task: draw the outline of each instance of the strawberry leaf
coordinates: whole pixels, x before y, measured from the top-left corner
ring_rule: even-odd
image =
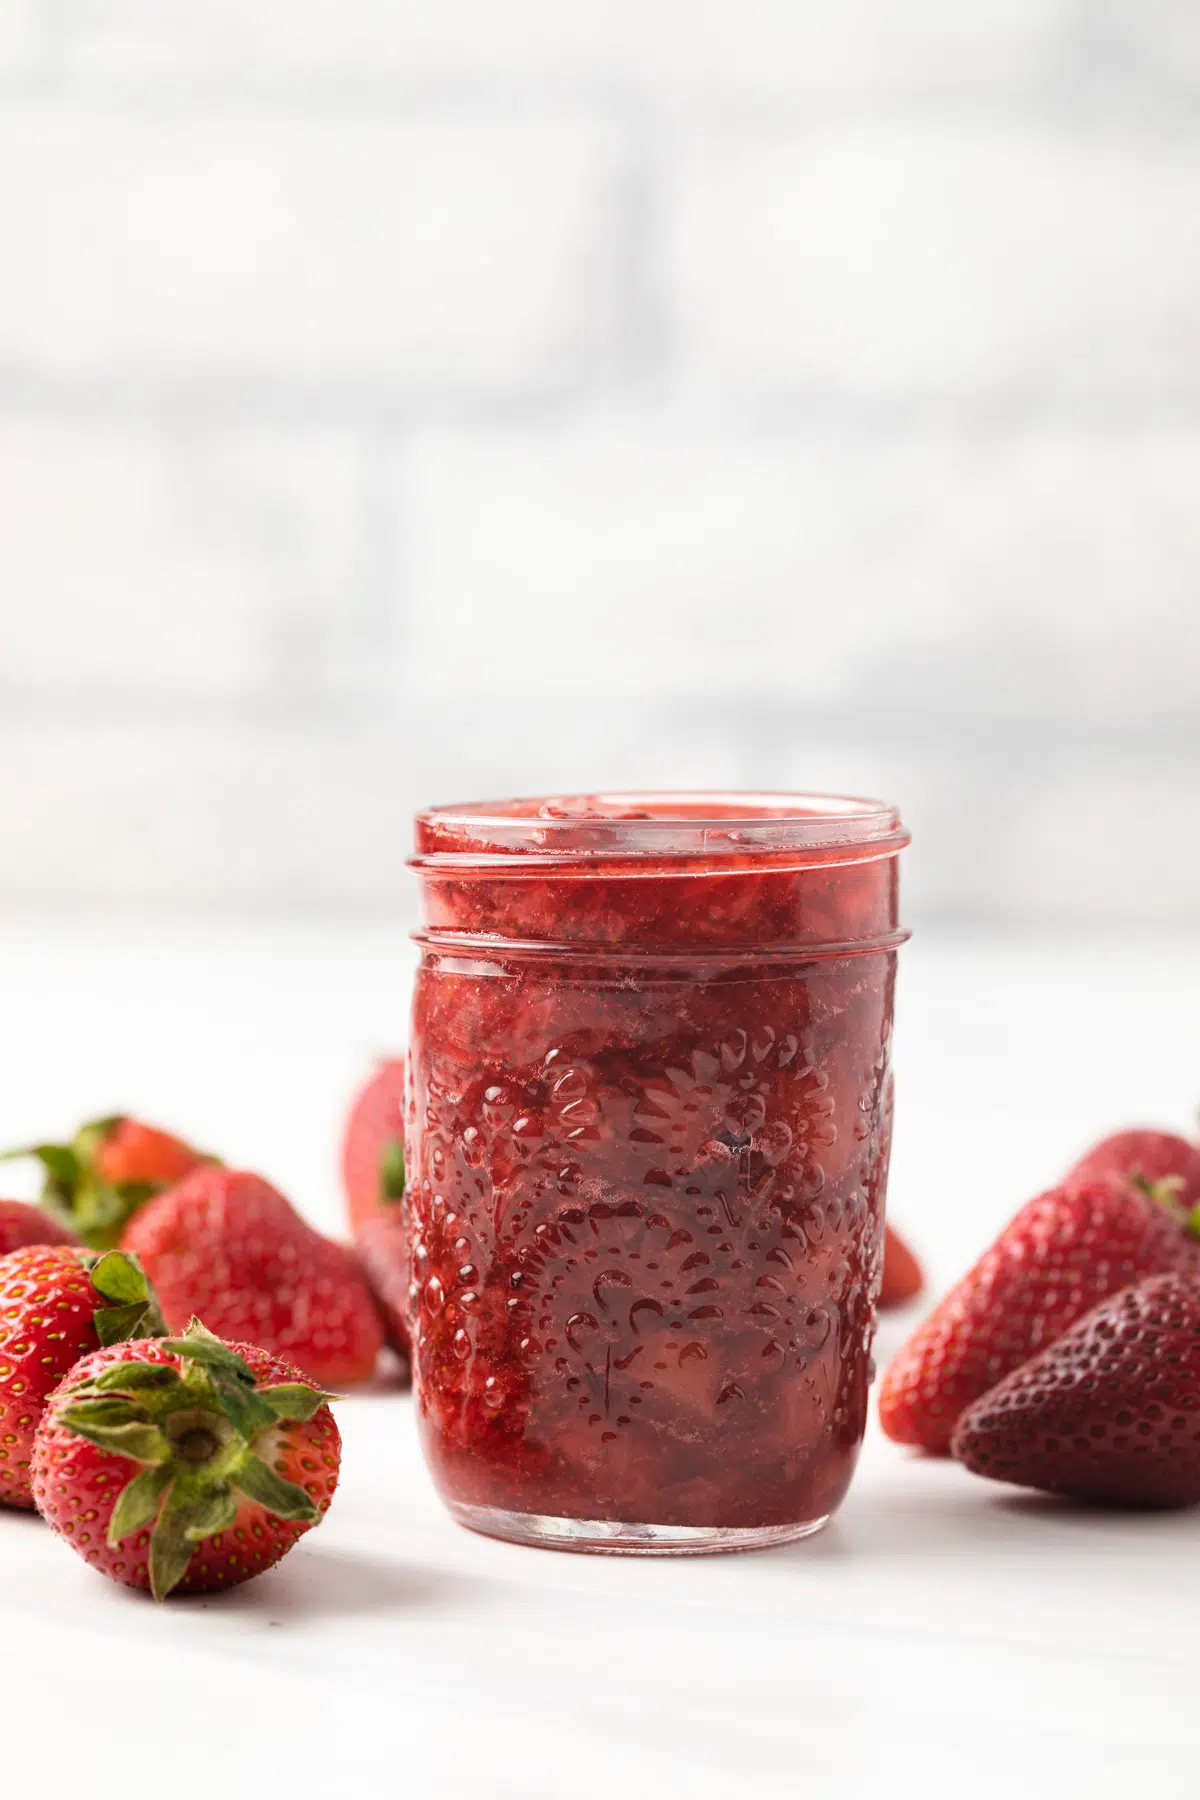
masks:
[[[277,1416],[265,1396],[252,1388],[247,1388],[237,1376],[231,1379],[222,1369],[210,1367],[207,1372],[210,1384],[221,1409],[247,1444],[251,1443],[260,1433],[275,1424]]]
[[[164,1600],[184,1577],[196,1547],[201,1541],[231,1527],[237,1515],[237,1501],[224,1483],[198,1488],[184,1480],[174,1482],[151,1536],[149,1567],[152,1593],[156,1601]]]
[[[146,1415],[134,1400],[123,1396],[113,1395],[78,1401],[71,1409],[71,1422],[74,1429],[80,1430],[85,1426],[91,1429],[105,1430],[134,1423],[144,1424],[148,1422]]]
[[[69,1146],[49,1143],[23,1147],[3,1153],[3,1161],[32,1156],[41,1162],[48,1175],[57,1187],[68,1193],[73,1190],[80,1180],[82,1171],[77,1157]]]
[[[317,1508],[301,1488],[281,1477],[252,1452],[248,1450],[231,1473],[231,1480],[234,1487],[278,1518],[313,1522],[319,1517]]]
[[[165,1464],[146,1468],[125,1487],[118,1499],[108,1526],[107,1540],[110,1547],[115,1547],[125,1538],[148,1524],[157,1514],[162,1496],[172,1483],[173,1475],[169,1466]]]
[[[209,1489],[180,1502],[179,1513],[185,1520],[186,1535],[193,1544],[231,1528],[237,1516],[237,1502],[229,1488],[221,1485]],[[185,1492],[181,1483],[177,1488],[178,1493]]]
[[[58,1416],[58,1424],[105,1451],[145,1463],[165,1462],[170,1456],[170,1445],[161,1431],[151,1424],[134,1422],[111,1426],[92,1423],[86,1415],[86,1402],[78,1406],[67,1407]]]
[[[187,1536],[187,1520],[177,1512],[173,1517],[160,1517],[151,1538],[149,1568],[151,1592],[155,1601],[163,1601],[185,1576],[195,1548],[194,1542]]]
[[[94,1289],[110,1304],[95,1313],[94,1324],[101,1345],[105,1347],[139,1338],[161,1337],[166,1328],[158,1307],[157,1299],[136,1258],[117,1251],[111,1251],[96,1258],[84,1258]]]
[[[334,1400],[336,1396],[300,1383],[288,1383],[260,1390],[261,1398],[268,1404],[276,1419],[308,1423],[323,1406]]]
[[[186,1334],[182,1337],[166,1339],[162,1347],[176,1355],[202,1365],[209,1370],[216,1369],[239,1379],[252,1389],[255,1385],[255,1377],[248,1364],[224,1342],[211,1333],[198,1320],[193,1319]]]
[[[112,1251],[99,1257],[91,1269],[92,1285],[102,1296],[115,1304],[126,1305],[137,1302],[145,1303],[148,1296],[146,1277],[140,1267],[129,1257],[117,1251]]]
[[[99,1376],[89,1385],[97,1390],[166,1390],[180,1385],[179,1373],[171,1365],[132,1361],[117,1364]]]

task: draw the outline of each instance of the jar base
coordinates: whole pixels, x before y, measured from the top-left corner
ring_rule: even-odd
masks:
[[[603,1520],[591,1520],[516,1512],[494,1507],[448,1502],[450,1513],[461,1524],[478,1533],[527,1546],[590,1554],[657,1556],[696,1555],[762,1549],[788,1544],[815,1534],[827,1524],[829,1515],[798,1523],[744,1528],[722,1527],[690,1527]]]

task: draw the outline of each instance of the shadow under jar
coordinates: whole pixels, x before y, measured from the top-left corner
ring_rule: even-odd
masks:
[[[561,1548],[661,1554],[745,1548],[795,1540],[821,1527],[845,1496],[865,1429],[891,1129],[890,1045],[898,926],[897,857],[908,840],[892,807],[840,797],[713,793],[587,795],[431,809],[416,820],[422,923],[410,1047],[410,1296],[416,1405],[423,1447],[443,1498],[461,1523],[503,1538]]]

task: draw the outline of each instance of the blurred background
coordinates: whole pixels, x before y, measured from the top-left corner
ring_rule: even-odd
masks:
[[[1200,914],[1200,12],[1186,0],[425,0],[0,0],[0,904],[14,910],[406,918],[408,820],[419,802],[598,784],[830,786],[899,800],[914,830],[907,904],[913,922],[1185,926]]]

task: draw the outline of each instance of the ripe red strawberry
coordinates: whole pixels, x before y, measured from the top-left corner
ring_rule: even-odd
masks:
[[[169,1328],[177,1333],[197,1314],[223,1339],[250,1342],[291,1361],[320,1384],[335,1387],[371,1376],[382,1344],[382,1328],[372,1296],[354,1252],[315,1232],[276,1189],[257,1175],[207,1165],[149,1202],[128,1224],[121,1245],[139,1256],[156,1289]]]
[[[76,1243],[76,1239],[38,1207],[18,1200],[0,1200],[0,1256],[29,1245],[63,1245]]]
[[[879,1411],[885,1433],[894,1440],[945,1453],[959,1416],[969,1405],[1106,1296],[1144,1276],[1179,1269],[1200,1270],[1200,1249],[1175,1206],[1116,1176],[1048,1190],[1024,1206],[982,1258],[915,1331],[890,1364],[881,1387]]]
[[[100,1179],[112,1185],[143,1184],[159,1188],[177,1181],[206,1159],[181,1139],[130,1117],[118,1117],[110,1122],[110,1128],[95,1146],[94,1166]]]
[[[393,1206],[366,1220],[357,1233],[356,1248],[368,1282],[384,1319],[389,1346],[407,1363],[409,1359],[409,1333],[407,1319],[409,1277],[407,1251],[407,1225],[400,1208]]]
[[[404,1189],[405,1058],[401,1056],[381,1062],[354,1100],[347,1122],[342,1153],[342,1170],[351,1228],[356,1233],[367,1218],[401,1199]]]
[[[893,1226],[888,1222],[885,1231],[884,1262],[882,1284],[878,1305],[885,1309],[903,1305],[920,1293],[924,1284],[923,1272],[915,1254]]]
[[[18,1249],[0,1258],[0,1503],[32,1508],[29,1472],[34,1435],[49,1394],[80,1358],[100,1347],[134,1337],[146,1338],[164,1330],[163,1324],[143,1273],[130,1258],[114,1251],[101,1256],[68,1247],[39,1245]]]
[[[1175,1272],[1147,1279],[1109,1298],[1076,1322],[1065,1334],[994,1387],[961,1417],[953,1441],[953,1455],[977,1474],[1080,1499],[1136,1507],[1175,1507],[1200,1503],[1200,1277]]]
[[[213,1161],[179,1138],[128,1116],[116,1115],[84,1124],[69,1144],[44,1143],[11,1152],[9,1156],[35,1156],[46,1171],[40,1203],[51,1217],[94,1249],[108,1249],[118,1244],[124,1224],[145,1201],[201,1164]]]
[[[99,1351],[78,1364],[51,1396],[35,1442],[32,1483],[38,1508],[55,1532],[100,1572],[127,1586],[151,1591],[158,1601],[175,1592],[205,1592],[238,1584],[274,1565],[325,1514],[337,1487],[341,1440],[323,1393],[306,1384],[288,1363],[253,1346],[222,1343],[194,1321],[185,1337],[139,1342]]]
[[[1072,1181],[1110,1173],[1133,1176],[1151,1184],[1167,1181],[1177,1181],[1176,1198],[1186,1211],[1200,1206],[1200,1145],[1174,1134],[1155,1128],[1133,1128],[1112,1135],[1100,1141],[1073,1166],[1066,1179]]]

